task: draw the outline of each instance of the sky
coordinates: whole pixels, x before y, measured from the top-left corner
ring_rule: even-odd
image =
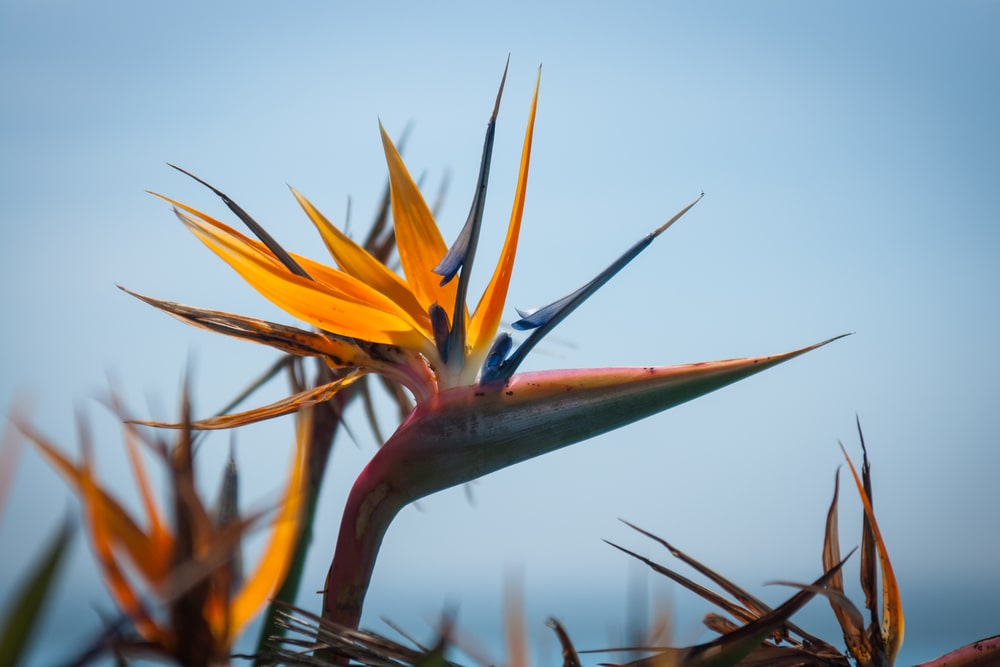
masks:
[[[268,349],[187,328],[116,289],[116,284],[160,298],[293,324],[189,235],[154,190],[231,221],[212,194],[165,164],[181,165],[228,193],[290,249],[323,261],[324,247],[285,186],[293,185],[329,216],[360,235],[374,212],[386,178],[377,121],[395,136],[412,126],[403,157],[431,195],[448,183],[438,223],[451,239],[464,221],[474,186],[482,137],[507,55],[511,63],[500,113],[479,266],[483,275],[502,244],[535,75],[543,67],[523,233],[505,315],[547,303],[577,287],[704,190],[705,199],[531,354],[526,369],[662,365],[778,353],[848,332],[852,337],[647,420],[425,499],[402,513],[389,530],[373,580],[362,625],[391,634],[383,616],[425,637],[444,608],[457,605],[459,625],[491,647],[499,663],[504,589],[516,571],[523,582],[529,636],[542,665],[559,658],[545,618],[558,617],[582,649],[620,641],[630,581],[646,580],[651,595],[673,610],[677,644],[708,640],[698,626],[707,606],[635,567],[605,539],[669,564],[670,556],[620,522],[624,518],[672,542],[777,605],[790,592],[765,582],[819,576],[823,526],[843,445],[860,458],[855,419],[860,419],[873,464],[876,512],[900,582],[908,627],[900,663],[911,664],[1000,631],[999,415],[994,380],[1000,373],[1000,187],[999,6],[989,2],[738,2],[437,4],[300,2],[138,3],[11,0],[0,6],[0,202],[1,409],[28,409],[35,423],[68,451],[76,452],[76,415],[88,416],[102,478],[134,503],[116,424],[96,400],[112,384],[140,414],[170,418],[187,367],[198,411],[207,415],[226,403],[277,357]],[[77,511],[63,481],[26,447],[0,515],[0,602],[65,514]],[[359,410],[346,415],[355,437],[337,440],[299,604],[316,608],[347,489],[377,446]],[[35,654],[93,636],[109,603],[80,534]],[[264,507],[279,491],[293,431],[290,418],[245,429],[234,437],[244,503]],[[199,454],[203,489],[212,494],[230,439],[217,434]],[[830,607],[818,599],[797,618],[813,632],[842,645]],[[860,542],[860,503],[849,491],[840,498],[844,550]],[[277,385],[260,394],[260,404],[282,397]]]

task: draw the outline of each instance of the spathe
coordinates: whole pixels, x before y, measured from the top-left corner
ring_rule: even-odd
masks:
[[[447,389],[417,406],[373,458],[356,481],[347,500],[334,558],[328,574],[323,616],[348,627],[356,627],[381,541],[392,519],[407,504],[422,497],[623,426],[698,397],[837,340],[840,336],[813,345],[777,355],[662,367],[560,370],[518,374],[507,382]]]

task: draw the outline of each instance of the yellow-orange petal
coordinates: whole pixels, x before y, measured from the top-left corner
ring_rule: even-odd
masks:
[[[283,582],[292,559],[300,527],[302,506],[306,494],[305,483],[309,449],[311,440],[312,412],[308,409],[297,414],[295,446],[286,489],[281,501],[266,548],[253,573],[246,578],[243,586],[232,601],[226,630],[231,641],[236,638],[246,625]]]
[[[291,274],[284,266],[260,252],[254,247],[182,213],[178,213],[197,237],[225,261],[264,297],[293,316],[329,332],[370,342],[390,344],[412,349],[423,349],[428,342],[421,332],[399,314],[385,311],[367,304],[348,299],[319,282]]]
[[[394,272],[336,227],[305,197],[292,187],[293,194],[319,232],[325,244],[340,268],[363,283],[377,290],[394,302],[430,333],[430,324],[427,310],[421,306],[407,284]]]
[[[101,568],[103,579],[117,605],[132,621],[140,635],[149,641],[166,646],[170,644],[169,634],[159,627],[146,611],[134,589],[119,566],[114,553],[114,543],[120,542],[120,537],[114,529],[120,525],[120,515],[124,511],[115,503],[109,504],[107,495],[94,481],[89,462],[85,461],[78,470],[81,499],[90,529],[91,542]],[[147,559],[141,559],[135,563],[141,567]]]
[[[380,123],[380,130],[389,173],[391,196],[391,204],[397,247],[404,273],[413,292],[425,312],[435,302],[449,313],[453,312],[457,291],[457,284],[453,281],[444,286],[440,285],[441,276],[432,272],[447,252],[447,248],[431,212],[392,141]]]
[[[431,337],[429,318],[425,315],[414,321],[408,311],[400,308],[394,301],[377,290],[353,276],[294,253],[288,253],[313,280],[333,297],[352,303],[373,308],[394,315],[408,323],[414,329],[427,331],[427,338]],[[180,219],[193,231],[198,229],[231,249],[252,257],[255,262],[267,267],[277,276],[293,276],[301,281],[306,279],[289,272],[285,266],[264,244],[241,233],[229,226],[183,203],[153,192],[157,196],[189,215],[175,211]]]
[[[173,548],[173,538],[167,527],[164,515],[154,498],[138,444],[138,437],[133,427],[126,425],[124,433],[127,453],[142,503],[148,519],[148,537],[153,553],[157,555],[159,563],[157,569],[165,576],[171,560]]]
[[[491,346],[501,319],[513,270],[523,212],[529,169],[534,124],[536,115],[541,69],[539,68],[522,150],[519,174],[514,201],[503,249],[492,277],[483,294],[469,323],[467,342],[471,349],[470,357],[468,363],[473,370],[478,370]]]
[[[108,494],[90,480],[90,483],[95,486],[94,497],[88,500],[100,514],[105,531],[118,544],[124,548],[130,559],[143,577],[149,581],[154,581],[161,575],[163,567],[153,540],[141,529],[127,512]],[[70,482],[82,499],[90,474],[85,465],[74,464],[50,442],[25,424],[17,425],[35,445],[52,466]]]

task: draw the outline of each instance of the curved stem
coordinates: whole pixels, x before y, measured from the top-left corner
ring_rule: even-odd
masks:
[[[380,545],[392,519],[408,503],[428,495],[617,428],[688,401],[827,344],[836,338],[778,355],[663,367],[584,369],[522,373],[505,382],[450,388],[417,405],[361,473],[348,496],[324,593],[322,618],[356,630]]]
[[[381,543],[388,527],[395,515],[409,502],[392,483],[385,467],[386,457],[377,454],[356,480],[346,502],[334,555],[327,577],[323,595],[323,618],[352,629],[358,628],[365,598]]]

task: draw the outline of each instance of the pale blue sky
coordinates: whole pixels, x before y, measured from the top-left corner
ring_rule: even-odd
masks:
[[[706,198],[533,354],[530,368],[681,363],[779,352],[850,331],[856,336],[637,425],[478,481],[471,506],[460,489],[439,494],[404,512],[390,530],[374,581],[364,624],[380,630],[383,615],[421,634],[447,601],[460,603],[459,621],[480,636],[499,636],[503,576],[512,565],[524,573],[531,631],[545,661],[556,659],[543,619],[559,616],[582,648],[609,644],[608,628],[621,627],[629,565],[602,537],[667,560],[616,520],[623,517],[666,538],[776,603],[789,593],[762,583],[818,576],[823,523],[843,442],[859,456],[853,420],[860,415],[872,455],[877,511],[900,580],[908,622],[903,664],[1000,631],[998,410],[1000,156],[1000,8],[989,2],[566,3],[541,7],[515,2],[483,8],[447,2],[430,11],[401,3],[170,3],[12,1],[0,7],[0,202],[0,312],[4,313],[0,406],[27,394],[37,422],[68,449],[75,448],[74,408],[92,413],[102,471],[128,495],[115,425],[91,401],[112,375],[137,408],[168,416],[186,363],[193,359],[195,397],[204,414],[221,406],[275,357],[271,351],[186,328],[115,289],[115,283],[161,298],[289,322],[187,233],[151,189],[226,216],[209,193],[163,164],[178,163],[228,192],[290,249],[323,259],[323,247],[284,185],[292,184],[338,221],[351,197],[356,231],[368,221],[386,178],[376,120],[395,133],[414,123],[404,157],[433,191],[447,173],[451,184],[439,222],[450,239],[465,219],[484,129],[506,55],[512,62],[501,110],[479,270],[495,257],[506,224],[536,67],[544,67],[524,228],[507,312],[548,302],[574,288],[703,190]],[[70,505],[64,484],[31,452],[25,453],[0,523],[0,596]],[[359,442],[338,441],[305,589],[321,588],[346,488],[375,448],[359,414],[350,416]],[[287,420],[248,429],[237,436],[246,502],[273,500],[292,427]],[[99,624],[91,606],[105,603],[81,539],[58,605],[45,628],[47,637],[86,637]],[[696,642],[703,606],[676,590],[678,642]],[[840,645],[829,607],[814,601],[802,621]],[[846,493],[842,503],[844,549],[858,543],[860,506]],[[204,459],[205,486],[212,485],[228,438],[216,435]]]

